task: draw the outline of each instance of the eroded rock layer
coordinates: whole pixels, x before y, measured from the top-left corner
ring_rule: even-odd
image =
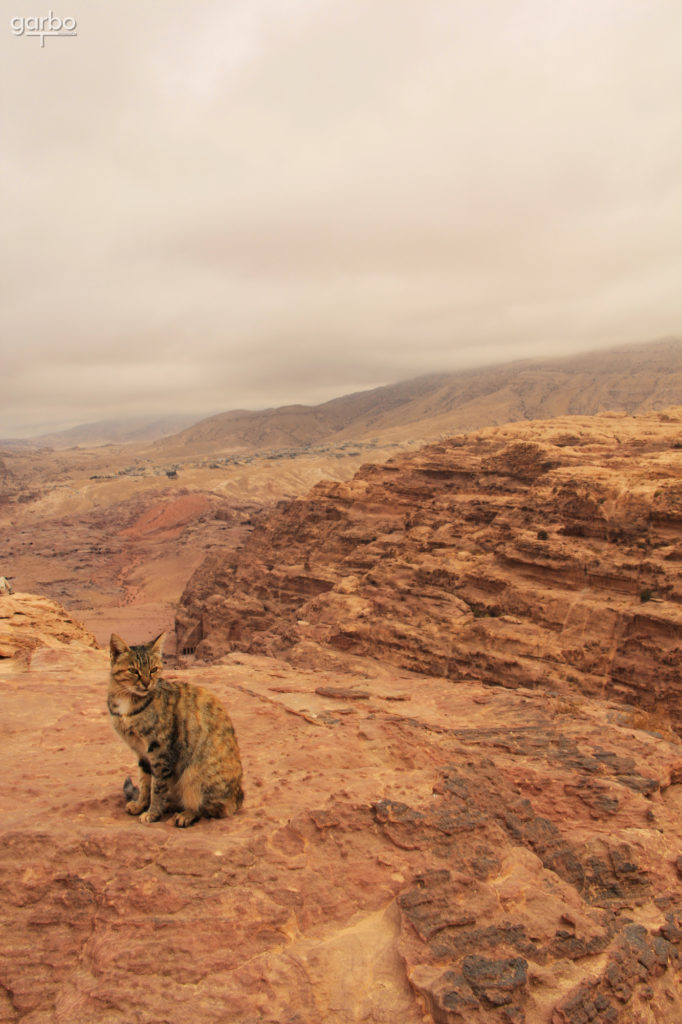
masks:
[[[79,622],[72,617],[60,604],[46,597],[25,593],[0,594],[0,658],[18,658],[24,662],[29,662],[35,651],[45,648],[59,650],[68,647],[74,650],[94,650],[97,646],[95,637]]]
[[[284,655],[299,664],[317,663],[321,647],[375,657],[418,672],[507,686],[541,686],[544,690],[605,695],[672,716],[676,728],[682,726],[682,689],[679,678],[682,630],[682,410],[632,417],[616,414],[513,425],[447,439],[379,466],[366,466],[348,483],[320,483],[303,499],[285,503],[264,517],[239,551],[210,554],[188,583],[176,619],[181,648],[208,660],[236,650]]]

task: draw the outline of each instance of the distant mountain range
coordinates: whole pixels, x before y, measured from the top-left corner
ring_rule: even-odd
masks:
[[[316,406],[293,405],[257,411],[235,410],[200,419],[195,415],[176,415],[105,420],[23,440],[0,441],[5,448],[94,446],[133,443],[150,444],[159,455],[292,448],[348,440],[428,440],[446,433],[474,430],[488,425],[573,414],[590,415],[609,410],[632,413],[682,404],[682,339],[668,339],[646,344],[614,348],[571,357],[516,361],[489,367],[428,375],[340,397]]]
[[[682,339],[672,339],[642,345],[622,347],[565,358],[518,361],[496,366],[426,376],[334,399],[318,406],[294,405],[260,411],[231,411],[209,417],[154,445],[164,451],[179,450],[187,452],[297,447],[313,444],[375,438],[405,440],[407,432],[417,441],[448,433],[474,430],[489,425],[573,414],[590,415],[605,411],[638,412],[682,404]]]
[[[79,446],[92,447],[108,444],[150,443],[165,436],[174,434],[200,419],[199,415],[174,414],[165,416],[115,418],[77,425],[69,429],[44,434],[23,439],[0,439],[0,445],[5,448],[22,449],[40,447],[63,449]]]

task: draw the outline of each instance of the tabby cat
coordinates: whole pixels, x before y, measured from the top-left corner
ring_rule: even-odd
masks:
[[[111,672],[107,703],[112,725],[139,757],[139,788],[127,778],[124,787],[127,812],[145,822],[158,821],[167,811],[176,810],[175,824],[179,827],[191,826],[199,817],[222,817],[235,813],[243,801],[241,760],[233,725],[225,709],[215,696],[203,688],[188,683],[165,680],[162,676],[163,633],[147,644],[130,646],[114,633],[110,641]]]

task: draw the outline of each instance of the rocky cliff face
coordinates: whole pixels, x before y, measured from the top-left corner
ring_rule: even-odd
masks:
[[[234,650],[284,655],[297,664],[314,664],[328,649],[372,656],[414,671],[505,686],[605,696],[668,714],[682,727],[682,687],[678,681],[682,638],[682,409],[632,418],[617,414],[514,425],[448,439],[378,466],[365,466],[349,483],[321,483],[302,499],[282,504],[262,520],[239,551],[210,555],[188,583],[177,614],[178,646],[208,661]]]

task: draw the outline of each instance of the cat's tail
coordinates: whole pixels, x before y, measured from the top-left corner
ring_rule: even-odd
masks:
[[[124,796],[127,802],[139,800],[139,788],[133,784],[132,780],[129,776],[124,780],[123,789]]]
[[[216,817],[227,817],[236,813],[242,805],[244,798],[244,793],[241,784],[241,780],[234,780],[230,785],[226,796],[222,798],[217,812]]]

